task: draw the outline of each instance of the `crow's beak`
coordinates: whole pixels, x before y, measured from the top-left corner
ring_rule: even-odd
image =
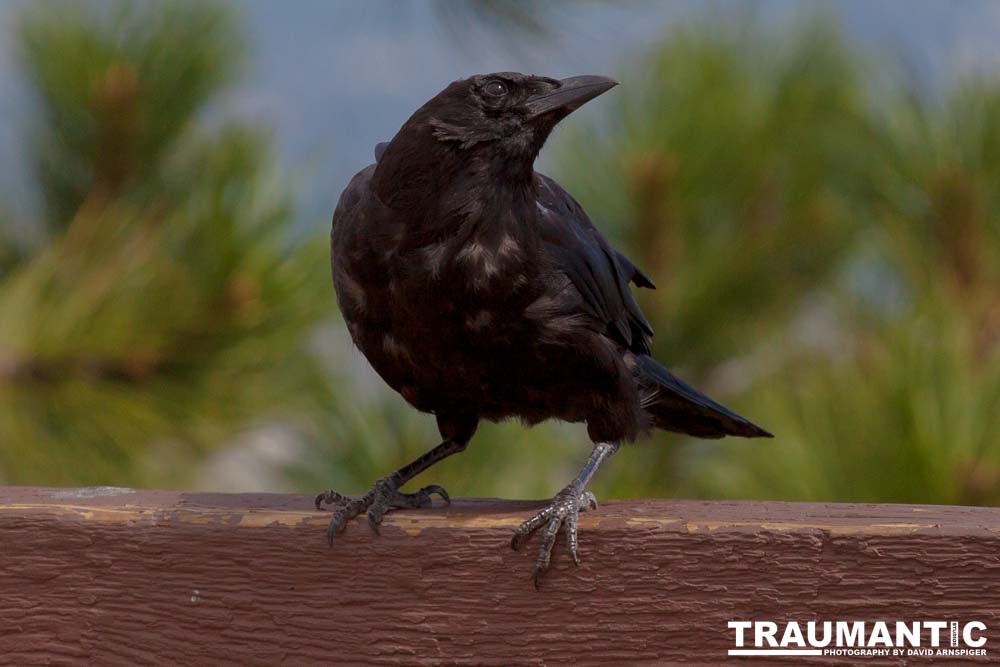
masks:
[[[615,80],[606,77],[586,75],[567,78],[560,80],[560,86],[554,90],[528,98],[526,105],[528,117],[532,118],[551,111],[560,110],[565,114],[570,113],[592,99],[600,95],[618,84]]]

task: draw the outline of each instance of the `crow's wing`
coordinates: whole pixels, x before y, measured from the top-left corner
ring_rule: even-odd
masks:
[[[653,332],[632,296],[629,281],[641,287],[654,287],[650,279],[622,254],[612,249],[574,199],[551,179],[537,174],[539,224],[547,255],[568,277],[582,297],[585,311],[605,327],[604,334],[619,341],[635,354],[635,374],[640,385],[642,406],[651,416],[654,425],[660,428],[707,438],[737,435],[748,437],[770,437],[769,433],[709,398],[669,372],[649,356],[649,338]]]
[[[576,201],[553,180],[540,174],[536,174],[538,222],[546,253],[559,269],[564,272],[581,295],[586,312],[606,327],[605,334],[618,341],[637,354],[649,354],[649,338],[654,332],[632,296],[629,281],[641,287],[654,288],[652,281],[623,255],[612,248],[596,228]]]

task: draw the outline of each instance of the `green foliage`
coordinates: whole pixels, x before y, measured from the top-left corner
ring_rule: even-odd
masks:
[[[759,390],[758,411],[781,435],[774,443],[760,446],[734,441],[710,445],[706,458],[694,466],[692,486],[700,495],[847,502],[898,502],[974,504],[1000,504],[1000,352],[995,347],[987,352],[975,348],[975,333],[967,320],[957,317],[952,305],[928,304],[917,313],[863,335],[842,359],[810,359],[770,378]]]
[[[210,3],[161,2],[155,9],[141,3],[115,2],[100,13],[94,5],[78,3],[39,4],[22,18],[19,33],[22,65],[37,94],[39,109],[36,137],[37,173],[52,227],[59,229],[67,224],[87,196],[113,197],[149,193],[156,188],[157,172],[167,152],[190,127],[198,111],[231,80],[242,57],[233,20],[221,7]]]
[[[802,298],[829,278],[870,206],[870,127],[860,78],[863,71],[836,34],[818,24],[802,32],[789,44],[759,32],[714,33],[686,28],[676,31],[648,59],[639,77],[624,80],[610,133],[588,128],[588,136],[607,136],[596,143],[571,134],[565,164],[588,165],[563,174],[598,222],[612,226],[635,250],[636,259],[660,287],[655,295],[641,295],[653,323],[660,323],[654,343],[657,356],[698,376],[730,357],[750,351],[749,342],[781,331],[798,312]]]
[[[233,23],[226,13],[205,5],[172,3],[164,5],[118,5],[106,16],[86,15],[72,8],[36,7],[21,26],[24,61],[43,111],[37,128],[41,185],[48,217],[39,224],[47,230],[48,242],[12,267],[0,283],[0,468],[10,481],[50,483],[172,483],[183,462],[253,424],[313,412],[329,393],[304,342],[330,301],[313,297],[327,294],[325,243],[292,243],[288,188],[275,177],[267,144],[259,131],[230,122],[207,134],[193,121],[232,71],[235,60]],[[147,457],[151,447],[168,442],[177,466],[151,466]]]
[[[2,278],[11,267],[18,261],[19,255],[19,249],[17,244],[10,232],[10,223],[6,220],[2,211],[0,211],[0,278]]]
[[[961,84],[940,106],[911,99],[902,102],[886,121],[884,133],[889,137],[885,172],[879,183],[884,199],[885,246],[903,281],[914,295],[945,290],[956,305],[996,307],[1000,282],[1000,162],[1000,83],[977,80]]]
[[[603,496],[678,495],[822,500],[999,503],[1000,492],[1000,85],[983,79],[964,82],[941,101],[906,94],[906,82],[864,58],[823,19],[777,33],[751,27],[690,26],[667,33],[609,98],[619,105],[601,123],[583,128],[570,119],[556,141],[556,176],[660,286],[639,296],[656,329],[655,354],[711,393],[776,433],[774,441],[694,441],[663,433],[626,450],[603,470],[593,488]],[[198,119],[234,76],[243,58],[233,18],[219,6],[193,3],[47,4],[30,7],[19,30],[22,65],[37,94],[35,161],[44,207],[34,234],[16,235],[0,226],[0,473],[13,482],[182,484],[207,451],[260,424],[291,424],[306,445],[303,460],[283,472],[299,489],[357,491],[436,443],[435,423],[383,389],[336,323],[319,326],[332,303],[325,240],[295,242],[287,187],[275,175],[262,132],[224,119],[208,131]],[[468,450],[425,476],[459,494],[546,497],[565,484],[588,454],[581,425],[484,425]],[[519,3],[479,2],[464,15],[533,34],[544,29],[544,16]]]
[[[985,81],[966,82],[942,103],[904,95],[897,80],[878,94],[864,84],[879,75],[873,64],[858,60],[835,32],[813,22],[788,41],[753,28],[720,33],[687,28],[671,34],[650,57],[650,75],[622,86],[621,125],[607,138],[579,143],[579,133],[569,135],[561,175],[598,221],[608,223],[635,248],[632,252],[661,288],[643,298],[656,331],[656,354],[676,364],[719,396],[778,435],[774,441],[685,442],[681,447],[665,447],[670,435],[626,452],[630,460],[605,478],[605,488],[615,495],[684,494],[708,497],[980,503],[1000,500],[998,417],[1000,413],[1000,259],[1000,179],[1000,88]]]
[[[695,487],[700,493],[796,499],[996,504],[1000,502],[1000,253],[1000,85],[979,81],[962,85],[940,105],[917,99],[901,99],[878,119],[884,152],[869,152],[879,163],[875,183],[878,188],[877,222],[867,232],[855,272],[869,274],[845,295],[840,320],[844,341],[832,358],[812,356],[788,360],[782,371],[759,385],[761,417],[782,435],[766,455],[728,443],[695,467]]]

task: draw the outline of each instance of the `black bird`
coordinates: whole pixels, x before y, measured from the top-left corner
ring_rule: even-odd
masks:
[[[376,162],[356,175],[342,194],[334,214],[331,238],[333,279],[339,304],[353,340],[382,378],[416,409],[435,414],[443,443],[379,481],[362,497],[350,497],[331,491],[318,495],[315,505],[338,504],[327,533],[330,543],[347,521],[365,511],[374,531],[391,508],[427,506],[432,492],[449,499],[443,488],[429,485],[414,493],[400,493],[400,487],[435,463],[466,448],[481,419],[495,421],[516,417],[531,425],[550,418],[586,423],[594,449],[579,475],[542,510],[517,527],[511,544],[516,550],[537,528],[545,526],[533,581],[547,568],[559,528],[565,526],[570,556],[577,562],[577,512],[597,503],[585,487],[598,467],[622,445],[654,427],[709,439],[726,436],[767,437],[771,435],[689,386],[648,356],[652,329],[631,295],[630,285],[653,289],[651,280],[604,239],[577,202],[553,180],[534,171],[533,162],[554,126],[575,109],[618,84],[607,77],[581,76],[559,80],[504,71],[455,81],[416,111],[389,142],[376,147]]]

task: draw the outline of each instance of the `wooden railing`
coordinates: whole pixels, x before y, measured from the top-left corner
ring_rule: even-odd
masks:
[[[9,487],[0,489],[0,664],[164,665],[389,664],[606,664],[722,663],[735,645],[730,620],[982,621],[986,627],[988,661],[1000,657],[1000,510],[968,507],[644,500],[608,502],[580,517],[582,566],[573,566],[560,543],[540,591],[529,580],[537,541],[518,553],[508,548],[511,531],[538,503],[489,500],[457,500],[449,507],[390,513],[377,538],[363,521],[353,521],[330,549],[323,538],[328,514],[315,511],[306,496],[192,493],[105,488],[58,489]],[[869,664],[857,658],[827,656],[784,664]],[[902,658],[870,664],[905,663]]]

